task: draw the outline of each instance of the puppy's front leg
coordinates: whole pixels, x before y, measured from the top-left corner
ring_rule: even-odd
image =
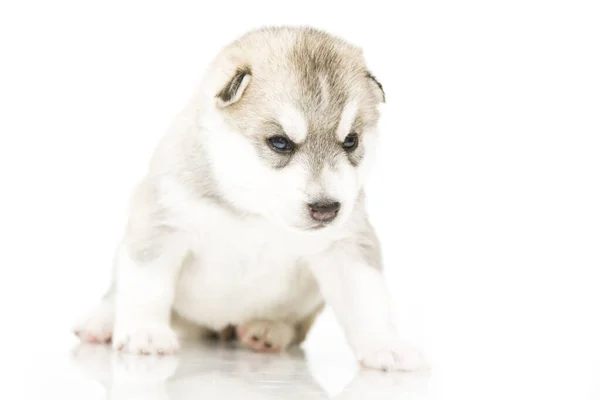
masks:
[[[140,245],[126,239],[118,251],[116,261],[116,309],[113,347],[126,352],[144,354],[167,354],[175,352],[179,347],[176,335],[170,326],[170,318],[176,283],[183,260],[189,250],[184,239],[171,234],[167,237],[161,236],[153,238],[152,243]]]
[[[400,340],[394,325],[390,300],[381,270],[375,265],[370,265],[365,252],[365,248],[351,243],[341,243],[323,255],[310,261],[310,265],[326,301],[331,307],[345,331],[347,338],[357,357],[363,366],[386,370],[396,370],[413,371],[425,368],[425,363],[420,353]]]

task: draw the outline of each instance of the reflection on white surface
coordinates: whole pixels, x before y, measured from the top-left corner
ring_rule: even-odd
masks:
[[[401,399],[409,393],[411,398],[427,398],[427,375],[358,370],[351,364],[338,362],[323,368],[310,368],[310,363],[301,350],[297,349],[282,355],[259,354],[225,345],[205,344],[186,345],[179,356],[163,357],[138,356],[115,353],[107,346],[81,344],[73,352],[73,362],[88,377],[102,384],[106,391],[106,398],[112,400],[178,400],[207,398],[244,399],[350,399]],[[340,377],[346,378],[340,393],[332,393],[325,389],[327,382],[334,381]],[[414,397],[418,393],[424,396]],[[325,382],[324,386],[317,382]]]

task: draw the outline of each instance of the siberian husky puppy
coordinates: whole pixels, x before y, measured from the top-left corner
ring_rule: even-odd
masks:
[[[177,352],[180,335],[212,331],[235,337],[253,350],[278,352],[302,341],[325,303],[333,309],[359,361],[366,367],[399,370],[414,370],[424,366],[420,354],[398,339],[382,273],[379,243],[365,211],[363,187],[377,151],[379,106],[385,99],[383,88],[367,68],[361,49],[316,29],[281,27],[252,31],[226,47],[211,63],[196,94],[177,117],[154,153],[147,174],[132,193],[129,219],[122,242],[116,252],[113,286],[98,306],[75,328],[82,341],[110,342],[120,351],[147,354],[163,354]]]

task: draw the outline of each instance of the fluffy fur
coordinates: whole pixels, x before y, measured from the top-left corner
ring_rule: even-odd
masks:
[[[157,148],[147,174],[133,193],[126,233],[116,255],[114,285],[94,312],[75,329],[83,340],[110,341],[121,351],[150,354],[175,352],[178,348],[178,335],[233,331],[244,344],[258,351],[280,351],[302,341],[325,302],[333,308],[360,362],[371,368],[412,370],[423,366],[419,354],[398,340],[382,275],[378,241],[365,212],[363,187],[376,153],[378,108],[385,97],[381,85],[368,70],[360,49],[324,32],[305,28],[269,28],[251,32],[222,50],[209,68],[196,95],[178,117]],[[335,201],[342,204],[335,219],[324,223],[311,218],[309,203]],[[286,137],[295,144],[293,152],[277,152],[267,144],[272,136]],[[350,133],[359,136],[358,146],[350,152],[341,145]]]

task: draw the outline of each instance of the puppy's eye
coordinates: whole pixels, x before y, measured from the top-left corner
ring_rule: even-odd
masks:
[[[343,144],[342,143],[343,148],[347,151],[353,151],[358,145],[359,139],[357,134],[356,133],[352,133],[345,137]]]
[[[294,143],[290,141],[290,140],[283,136],[274,136],[267,139],[269,146],[275,151],[281,153],[291,153],[294,149]]]

